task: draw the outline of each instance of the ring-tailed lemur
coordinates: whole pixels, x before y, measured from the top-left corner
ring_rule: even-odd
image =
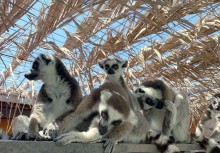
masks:
[[[202,138],[203,136],[208,137],[210,137],[216,139],[216,141],[220,140],[220,117],[220,93],[218,93],[214,95],[211,100],[211,104],[210,104],[201,118],[197,126],[196,131],[196,135],[198,138]]]
[[[147,132],[149,127],[143,115],[139,114],[135,114],[130,105],[128,101],[129,98],[123,87],[118,84],[110,81],[106,81],[98,88],[93,90],[89,95],[85,97],[74,112],[65,118],[60,126],[59,125],[60,130],[59,134],[62,134],[55,139],[56,142],[63,145],[72,142],[89,142],[98,140],[103,139],[106,141],[105,145],[105,151],[111,153],[114,149],[114,147],[117,142],[121,141],[137,143],[145,141]],[[93,115],[93,123],[90,127],[88,131],[81,132],[75,131],[70,131],[73,129],[85,119],[89,118]]]
[[[188,99],[186,95],[182,93],[176,92],[163,81],[156,79],[155,80],[147,81],[143,82],[142,84],[135,92],[142,111],[144,112],[146,119],[150,122],[151,126],[151,131],[150,129],[149,137],[154,137],[159,134],[163,134],[161,136],[157,141],[158,145],[163,145],[161,146],[167,145],[163,139],[164,138],[168,140],[167,137],[173,136],[176,142],[189,142],[188,132],[190,121],[190,116],[189,103]]]
[[[31,115],[30,116],[30,122],[28,130],[28,139],[35,139],[39,137],[39,130],[44,128],[55,120],[59,119],[59,117],[68,112],[74,111],[82,99],[82,95],[80,87],[76,79],[72,77],[61,60],[53,55],[48,55],[40,54],[33,63],[32,68],[29,73],[25,74],[25,77],[29,80],[42,80],[43,84],[40,89],[36,102],[33,106]]]
[[[106,59],[99,61],[98,62],[99,66],[104,70],[107,76],[105,80],[106,81],[111,81],[117,83],[122,86],[127,93],[128,93],[129,97],[129,101],[132,108],[135,112],[139,111],[140,110],[137,99],[134,94],[130,91],[126,83],[125,82],[123,77],[122,74],[127,66],[128,65],[128,61],[126,60],[120,60],[116,58],[110,59],[111,58],[106,58]]]
[[[216,148],[217,144],[218,141],[219,143],[220,137],[220,93],[216,93],[212,98],[211,100],[211,104],[210,104],[205,112],[201,118],[197,126],[196,131],[196,139],[199,143],[200,141],[201,146],[205,148],[209,148],[207,149],[211,151],[207,151],[210,152],[215,149],[217,150],[219,148]]]

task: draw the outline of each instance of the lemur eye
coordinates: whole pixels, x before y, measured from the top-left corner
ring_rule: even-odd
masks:
[[[139,87],[136,91],[135,89],[135,93],[145,93],[145,91],[140,88]]]
[[[118,69],[118,65],[117,64],[113,64],[112,67],[113,69],[117,70]]]
[[[148,105],[153,106],[155,105],[154,101],[150,98],[148,96],[145,101]]]
[[[52,98],[48,97],[47,96],[47,100],[48,102],[52,102],[54,100]]]
[[[107,111],[102,111],[101,114],[102,118],[106,120],[108,120],[108,115]]]
[[[113,121],[111,124],[115,126],[119,126],[122,122],[121,120],[115,120],[117,121]]]
[[[109,69],[110,65],[109,67],[109,64],[106,64],[105,67],[105,69]]]
[[[67,99],[66,102],[66,104],[69,104],[71,101],[71,99]]]
[[[213,101],[214,106],[216,104],[218,103],[215,101]]]

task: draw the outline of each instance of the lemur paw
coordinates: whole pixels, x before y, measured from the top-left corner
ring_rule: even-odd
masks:
[[[117,141],[111,138],[107,138],[109,139],[105,139],[104,147],[105,149],[104,148],[104,153],[110,153],[114,152],[115,146],[117,143]]]
[[[58,134],[58,130],[56,129],[45,128],[43,131],[43,135],[48,139],[54,140],[57,136]]]
[[[11,138],[11,140],[27,140],[27,133],[23,132],[18,132],[16,135]]]
[[[68,133],[64,133],[66,134],[63,134],[53,140],[56,144],[61,146],[64,145],[70,144],[72,141],[72,136]]]
[[[147,135],[147,142],[150,143],[155,143],[155,140],[158,139],[159,135],[160,137],[160,134],[154,131],[149,131]]]
[[[49,135],[45,135],[44,132],[45,131],[39,131],[38,133],[42,140],[46,141],[50,141],[53,140]]]
[[[43,137],[38,133],[28,133],[27,136],[27,140],[34,141],[44,141],[45,140],[44,137]]]

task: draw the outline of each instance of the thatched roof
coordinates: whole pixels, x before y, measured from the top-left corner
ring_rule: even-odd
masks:
[[[191,106],[194,115],[200,115],[198,110],[202,110],[206,107],[207,103],[206,99],[211,95],[219,90],[220,42],[220,2],[217,0],[168,0],[162,1],[126,0],[122,1],[106,0],[79,1],[73,0],[51,0],[47,1],[41,0],[37,1],[31,0],[8,0],[0,3],[0,67],[1,71],[0,84],[2,93],[11,93],[33,98],[36,94],[40,86],[40,82],[31,82],[24,78],[24,73],[30,69],[31,64],[39,53],[55,53],[65,62],[71,72],[79,81],[85,94],[103,81],[104,73],[97,66],[97,61],[108,56],[115,56],[129,61],[129,68],[125,73],[126,79],[131,89],[135,89],[142,80],[154,78],[162,78],[168,81],[178,89],[183,89],[187,91],[191,99]]]

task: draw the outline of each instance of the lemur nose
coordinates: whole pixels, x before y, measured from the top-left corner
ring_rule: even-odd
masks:
[[[155,103],[151,98],[147,97],[145,101],[148,105],[153,106],[155,105]]]
[[[110,67],[107,72],[109,74],[115,74],[114,69],[113,71]]]
[[[164,106],[164,104],[162,100],[156,99],[156,106],[154,106],[158,109],[162,109]]]
[[[98,128],[100,135],[104,135],[107,131],[107,127],[105,126],[103,126],[99,124]]]

